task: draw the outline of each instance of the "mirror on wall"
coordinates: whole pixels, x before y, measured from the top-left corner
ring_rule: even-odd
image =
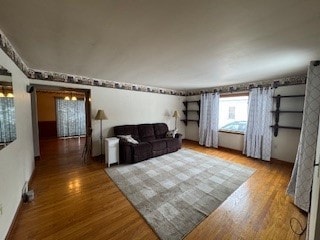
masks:
[[[7,69],[0,65],[0,151],[7,146],[16,139],[16,126],[15,117],[14,96],[12,84],[12,75]]]

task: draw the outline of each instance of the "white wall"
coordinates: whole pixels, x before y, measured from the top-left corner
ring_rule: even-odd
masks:
[[[174,129],[174,118],[172,117],[174,110],[178,110],[182,116],[183,102],[186,98],[185,97],[169,95],[125,90],[81,85],[65,83],[61,83],[39,80],[29,80],[32,82],[30,83],[54,86],[60,86],[74,88],[91,89],[91,114],[93,133],[93,155],[95,156],[100,154],[100,122],[93,119],[98,109],[103,109],[109,119],[103,121],[103,137],[108,137],[113,136],[113,127],[119,125],[163,122],[167,123],[170,129]],[[178,121],[178,125],[179,133],[185,134],[185,127],[182,121]]]
[[[294,163],[297,150],[300,134],[300,130],[279,129],[279,133],[277,137],[273,137],[272,142],[272,158]],[[243,147],[243,135],[239,134],[236,134],[219,132],[219,146],[237,150],[242,151]],[[305,90],[305,85],[295,85],[293,86],[288,86],[278,87],[275,91],[275,95],[295,95],[304,94]],[[295,98],[290,98],[286,99],[281,99],[281,103],[280,110],[303,110],[303,99]],[[302,114],[281,114],[280,117],[279,125],[296,126],[301,126]],[[198,125],[189,122],[186,128],[186,139],[197,141],[199,140]],[[187,97],[187,100],[199,100],[201,96],[197,95],[198,96],[191,96]]]
[[[290,162],[294,162],[296,156],[300,135],[301,130],[283,129],[279,129],[278,137],[273,137],[272,142],[272,158],[273,158]],[[281,103],[280,110],[303,110],[304,98],[282,98]],[[297,126],[301,127],[303,114],[280,114],[279,125],[290,126]],[[275,90],[275,95],[297,95],[305,93],[305,85],[298,85],[292,86],[280,87]]]
[[[2,205],[2,215],[0,215],[0,239],[4,239],[7,233],[15,214],[21,198],[22,189],[25,181],[28,181],[34,169],[34,158],[32,132],[30,95],[26,91],[26,85],[30,82],[24,75],[2,50],[0,50],[0,65],[8,69],[12,74],[13,85],[14,89],[16,116],[17,139],[6,147],[0,151],[0,205]]]

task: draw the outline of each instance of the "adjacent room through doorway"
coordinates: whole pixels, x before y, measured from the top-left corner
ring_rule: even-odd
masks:
[[[65,154],[74,156],[74,160],[80,164],[82,163],[81,156],[86,140],[87,135],[91,127],[90,108],[90,90],[61,88],[45,86],[35,86],[35,90],[32,95],[35,114],[36,116],[33,123],[35,130],[35,142],[38,142],[38,149],[34,149],[36,153],[38,153],[40,159],[44,160],[48,160],[48,154],[51,156],[56,156],[60,154]],[[68,160],[66,159],[65,163],[69,164]]]

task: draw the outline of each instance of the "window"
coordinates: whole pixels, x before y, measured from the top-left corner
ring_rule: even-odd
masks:
[[[65,137],[78,136],[85,135],[86,131],[85,114],[85,104],[83,100],[66,100],[57,98],[56,101],[57,123],[57,133],[58,137]]]
[[[236,96],[234,97],[220,97],[219,104],[219,130],[224,131],[231,132],[244,133],[246,130],[247,121],[248,113],[248,96]]]
[[[229,107],[229,119],[233,119],[234,121],[235,117],[235,107],[233,106],[231,107]]]
[[[5,145],[15,140],[16,138],[15,116],[14,99],[10,97],[0,97],[0,149],[2,145],[6,146]]]

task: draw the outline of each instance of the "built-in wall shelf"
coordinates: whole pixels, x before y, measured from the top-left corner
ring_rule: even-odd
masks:
[[[188,119],[183,119],[181,121],[185,123],[183,124],[187,125],[188,122],[196,122],[198,125],[199,127],[199,120],[191,119],[186,120]]]
[[[186,116],[188,114],[186,113],[194,112],[192,113],[197,113],[198,117],[200,117],[200,111],[198,110],[183,110],[183,112]]]
[[[199,127],[200,111],[201,101],[199,100],[197,101],[187,101],[183,102],[184,106],[185,106],[185,110],[183,110],[184,116],[185,114],[185,119],[181,119],[187,126],[188,122],[197,122],[197,123]],[[198,119],[193,119],[194,117],[194,115],[192,119],[190,119],[190,113],[196,113],[198,117]],[[198,109],[189,109],[189,105],[193,105],[191,104],[196,104]]]
[[[278,96],[273,96],[276,102],[276,110],[270,112],[274,114],[275,120],[275,124],[271,126],[273,129],[274,136],[277,137],[280,128],[287,129],[301,130],[301,127],[289,126],[283,126],[279,125],[280,115],[281,114],[301,114],[304,112],[301,110],[280,110],[281,100],[283,98],[303,98],[306,96],[304,95],[276,95]]]

